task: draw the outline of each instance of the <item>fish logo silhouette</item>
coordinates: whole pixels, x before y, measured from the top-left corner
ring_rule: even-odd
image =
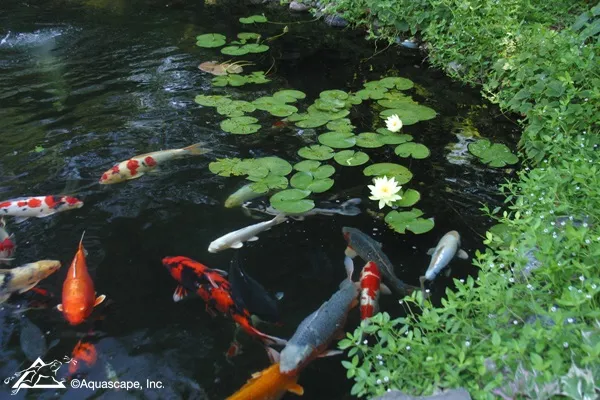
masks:
[[[31,366],[21,371],[17,372],[14,376],[19,378],[12,387],[13,391],[10,393],[13,395],[17,394],[20,389],[41,388],[66,388],[64,384],[65,379],[58,381],[56,378],[56,374],[63,364],[62,362],[55,360],[49,363],[45,363],[42,359],[38,357]],[[12,379],[7,378],[8,382]]]

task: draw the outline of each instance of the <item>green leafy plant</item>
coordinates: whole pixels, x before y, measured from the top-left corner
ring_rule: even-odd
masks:
[[[513,154],[507,146],[498,143],[492,144],[488,139],[481,139],[476,142],[468,144],[468,148],[471,153],[479,158],[484,163],[492,167],[502,167],[506,165],[514,164],[518,162],[517,156]]]

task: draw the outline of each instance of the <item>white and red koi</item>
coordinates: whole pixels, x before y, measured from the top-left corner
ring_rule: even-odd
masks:
[[[99,180],[99,184],[112,184],[138,178],[155,169],[160,164],[169,160],[205,154],[211,150],[203,148],[204,143],[199,143],[180,149],[173,149],[160,151],[139,155],[127,160],[121,162],[115,165],[104,173]]]
[[[13,199],[0,202],[0,216],[14,216],[17,223],[21,222],[30,217],[34,217],[41,218],[49,216],[59,212],[80,208],[85,204],[80,200],[76,198],[68,196],[56,196],[50,195],[48,196],[41,196]]]
[[[10,234],[4,229],[6,225],[4,219],[0,217],[0,264],[4,263],[8,264],[12,261],[12,257],[15,252],[16,246],[14,240],[14,234]]]
[[[381,275],[376,263],[372,262],[368,262],[361,271],[360,280],[360,286],[361,290],[360,297],[360,310],[361,320],[365,320],[371,317],[378,312],[378,303],[381,285]]]

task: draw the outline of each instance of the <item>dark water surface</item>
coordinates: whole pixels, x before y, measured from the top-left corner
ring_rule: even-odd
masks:
[[[77,341],[90,331],[100,358],[86,378],[103,381],[111,367],[120,380],[161,380],[165,388],[143,392],[39,389],[21,390],[14,398],[78,398],[223,399],[269,363],[264,351],[257,343],[242,337],[243,353],[229,362],[224,357],[235,331],[231,320],[208,316],[199,298],[175,304],[171,297],[176,284],[159,261],[166,255],[186,255],[215,268],[227,269],[234,249],[210,255],[207,244],[223,234],[256,222],[237,209],[225,209],[222,202],[243,183],[241,178],[222,178],[208,172],[208,163],[217,157],[278,155],[292,162],[300,161],[295,150],[316,140],[311,130],[271,129],[274,117],[260,116],[263,128],[257,135],[237,136],[220,131],[219,122],[225,118],[194,103],[195,95],[228,93],[246,101],[287,88],[303,90],[309,105],[320,91],[328,89],[358,90],[364,81],[387,75],[408,77],[418,85],[411,94],[440,113],[436,119],[402,129],[433,150],[427,160],[398,160],[392,148],[367,150],[376,161],[401,162],[416,174],[409,185],[423,194],[418,207],[437,222],[434,230],[421,236],[396,234],[367,212],[355,217],[317,217],[282,224],[239,250],[246,270],[272,292],[282,292],[283,327],[261,326],[265,332],[290,338],[299,322],[330,296],[344,277],[342,226],[355,226],[379,239],[401,278],[416,286],[430,259],[425,253],[446,232],[454,228],[463,235],[463,245],[472,256],[490,222],[479,214],[480,202],[497,203],[496,188],[507,172],[487,169],[467,155],[450,163],[447,145],[458,142],[456,134],[477,130],[484,136],[510,144],[517,133],[513,124],[479,99],[478,92],[453,83],[423,63],[417,52],[392,48],[374,56],[374,43],[363,41],[361,32],[335,30],[319,22],[289,25],[290,32],[272,43],[270,52],[241,58],[256,61],[255,71],[272,68],[271,83],[231,89],[211,88],[210,77],[196,68],[201,61],[229,58],[216,50],[196,48],[194,37],[200,33],[221,32],[231,37],[240,31],[257,31],[268,37],[280,33],[284,25],[241,27],[237,18],[265,11],[271,21],[305,21],[277,8],[236,5],[205,5],[198,1],[1,1],[0,10],[0,106],[0,200],[29,195],[75,194],[86,202],[82,209],[16,224],[9,220],[8,230],[17,234],[17,265],[42,259],[61,259],[63,268],[39,285],[55,295],[49,306],[59,303],[62,283],[84,229],[88,266],[99,294],[106,294],[110,301],[95,310],[96,320],[70,328],[55,307],[23,311],[40,295],[15,296],[0,311],[0,379],[29,366],[19,340],[23,314],[39,327],[53,346],[43,358],[46,362],[69,355]],[[201,141],[207,142],[212,154],[170,162],[159,173],[117,185],[98,186],[98,177],[115,163],[145,152],[184,146]],[[338,357],[314,361],[299,378],[307,399],[348,399],[350,387]],[[363,207],[377,212],[376,203],[368,200],[367,182],[359,170],[337,168],[336,185],[321,198],[363,197]],[[369,107],[361,107],[351,115],[358,132],[373,130]],[[396,315],[402,312],[396,299],[384,297],[381,308]],[[469,263],[457,261],[453,273],[458,278],[472,273]],[[431,288],[439,295],[452,280],[443,277]],[[358,321],[356,310],[347,322],[350,331]],[[1,398],[9,397],[9,384],[0,389]]]

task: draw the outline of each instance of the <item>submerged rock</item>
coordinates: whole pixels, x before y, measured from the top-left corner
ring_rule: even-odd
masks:
[[[292,11],[299,12],[303,12],[307,11],[311,8],[310,4],[305,3],[296,1],[295,0],[290,3],[289,8]]]
[[[384,395],[371,399],[372,400],[471,400],[469,393],[464,389],[460,388],[446,391],[445,392],[430,396],[413,396],[407,395],[399,391],[393,391],[389,392]]]
[[[332,14],[334,15],[330,15],[326,16],[324,20],[327,25],[334,27],[345,27],[349,24],[348,21],[338,14]]]

